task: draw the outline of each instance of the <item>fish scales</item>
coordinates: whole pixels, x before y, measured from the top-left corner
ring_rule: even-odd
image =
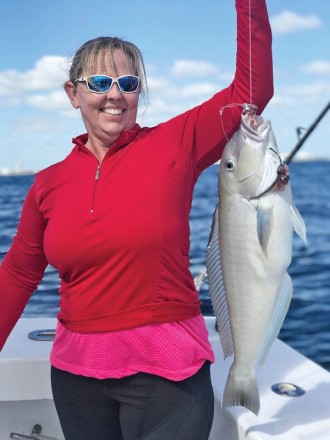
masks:
[[[306,230],[303,220],[294,206],[287,174],[282,162],[270,122],[258,116],[248,113],[242,115],[240,128],[233,136],[226,146],[221,159],[219,175],[219,203],[214,214],[211,233],[206,256],[210,295],[218,324],[221,343],[225,357],[234,355],[223,396],[223,406],[245,406],[257,415],[260,408],[260,397],[255,372],[255,364],[264,360],[272,343],[277,336],[287,312],[292,295],[292,285],[287,270],[292,258],[292,235],[294,230],[306,241]]]

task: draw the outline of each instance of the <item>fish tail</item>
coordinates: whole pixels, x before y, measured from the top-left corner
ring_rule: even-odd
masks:
[[[243,406],[250,410],[256,415],[258,415],[260,407],[260,401],[258,385],[256,379],[254,371],[250,376],[240,376],[234,373],[231,368],[226,384],[223,397],[223,407],[239,406]]]

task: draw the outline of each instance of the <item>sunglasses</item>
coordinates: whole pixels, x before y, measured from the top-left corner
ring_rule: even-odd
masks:
[[[89,91],[93,93],[105,93],[109,92],[115,82],[122,93],[133,93],[137,91],[139,86],[139,77],[134,75],[126,75],[115,78],[109,76],[103,75],[90,75],[92,76],[82,77],[77,79],[73,82],[85,82]]]

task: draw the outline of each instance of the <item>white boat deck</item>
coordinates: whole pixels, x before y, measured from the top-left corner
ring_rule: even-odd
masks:
[[[214,432],[222,432],[222,437],[211,435],[210,440],[263,440],[276,438],[276,440],[330,440],[330,373],[297,352],[281,341],[276,340],[264,365],[257,369],[257,378],[260,390],[261,408],[258,416],[242,407],[226,408],[220,418],[215,417]],[[216,363],[212,369],[212,379],[216,396],[215,411],[220,413],[220,402],[227,374],[232,361],[230,358],[224,361],[218,336],[213,329],[214,323],[207,320],[210,338],[216,355]],[[289,397],[276,395],[271,389],[272,385],[277,383],[287,383],[297,385],[305,390],[305,394],[299,397]],[[218,422],[222,424],[222,428],[216,426]],[[224,432],[226,421],[227,425]]]
[[[276,341],[265,364],[256,371],[261,397],[261,409],[258,416],[241,407],[230,408],[221,410],[221,398],[231,359],[224,361],[218,336],[214,328],[214,318],[206,318],[210,339],[216,355],[216,362],[212,367],[212,379],[215,392],[215,420],[209,440],[261,440],[275,438],[279,440],[330,440],[330,373],[304,357],[280,341]],[[34,425],[38,423],[42,425],[44,436],[36,434],[34,438],[63,440],[52,399],[49,377],[49,354],[52,342],[36,342],[27,338],[27,334],[33,330],[54,328],[57,320],[50,318],[34,318],[32,319],[20,319],[0,356],[0,440],[7,440],[11,431],[29,436]],[[271,389],[272,385],[279,382],[294,384],[304,389],[306,393],[299,397],[285,397],[275,394]]]

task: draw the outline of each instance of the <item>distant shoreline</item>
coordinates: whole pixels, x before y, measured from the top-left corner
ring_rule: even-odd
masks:
[[[309,162],[326,161],[330,161],[330,156],[314,156],[307,153],[302,152],[297,154],[297,156],[292,159],[292,162]],[[37,170],[24,170],[26,169],[13,170],[5,168],[1,169],[0,170],[0,177],[15,176],[31,176],[37,173],[39,171]],[[284,161],[285,157],[289,154],[285,153],[280,155]],[[214,163],[219,165],[219,162]]]
[[[0,170],[0,177],[4,177],[19,176],[31,176],[35,174],[36,174],[37,171],[31,170],[22,170],[18,171],[14,170]]]

